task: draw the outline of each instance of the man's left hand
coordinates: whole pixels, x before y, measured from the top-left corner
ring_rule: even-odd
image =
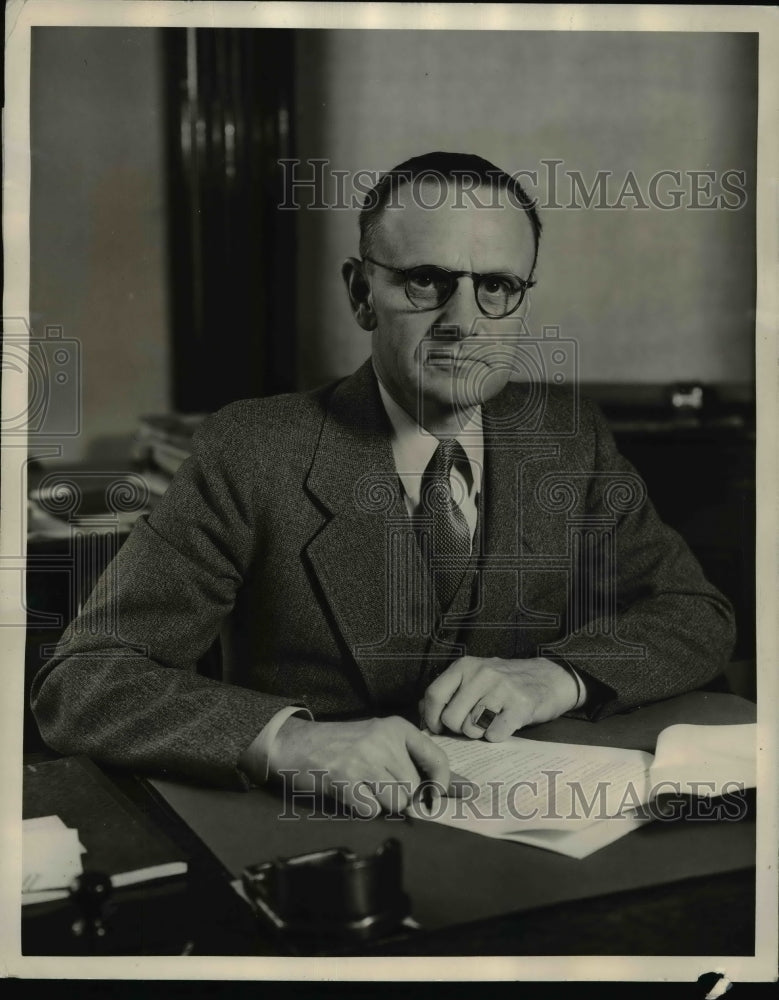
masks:
[[[454,661],[428,688],[420,705],[421,724],[434,733],[440,733],[445,729],[476,739],[483,738],[497,742],[504,740],[525,726],[549,721],[571,710],[577,705],[579,694],[576,681],[562,666],[543,658],[520,659],[482,658],[467,656]],[[496,714],[486,729],[475,724],[485,709]]]

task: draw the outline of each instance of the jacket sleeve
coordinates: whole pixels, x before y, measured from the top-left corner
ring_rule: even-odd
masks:
[[[54,749],[65,754],[85,754],[107,764],[235,788],[248,787],[247,779],[237,767],[239,755],[287,700],[197,675],[196,665],[215,640],[251,562],[261,548],[253,485],[262,474],[257,456],[247,455],[241,445],[247,438],[238,413],[229,406],[207,420],[194,437],[192,456],[183,464],[165,495],[149,516],[141,517],[75,620],[66,629],[52,657],[34,678],[31,694],[32,707],[43,738]]]
[[[679,534],[660,520],[635,469],[618,453],[612,434],[596,406],[587,403],[581,414],[590,432],[594,450],[594,465],[587,492],[586,521],[593,525],[596,538],[599,524],[613,524],[614,549],[607,551],[604,541],[588,550],[583,544],[579,579],[589,577],[590,596],[569,604],[568,636],[556,652],[549,651],[550,658],[562,657],[584,677],[590,696],[584,708],[570,714],[598,718],[695,689],[715,677],[729,660],[735,641],[734,613],[727,599],[707,581],[700,566]],[[609,491],[616,474],[623,485]]]

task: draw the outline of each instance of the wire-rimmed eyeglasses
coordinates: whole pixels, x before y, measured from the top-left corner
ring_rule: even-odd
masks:
[[[481,313],[492,318],[502,318],[511,314],[519,308],[528,289],[537,283],[533,280],[526,280],[509,272],[481,273],[452,270],[435,265],[421,265],[405,269],[384,264],[366,255],[363,260],[402,276],[406,297],[417,310],[430,310],[442,306],[452,295],[461,277],[470,277],[473,281],[476,301]]]

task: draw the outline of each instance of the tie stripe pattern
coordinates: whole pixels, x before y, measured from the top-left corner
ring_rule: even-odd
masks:
[[[435,590],[441,610],[446,610],[450,605],[465,572],[471,551],[471,534],[464,514],[452,495],[450,477],[453,464],[467,463],[467,457],[461,445],[453,437],[440,441],[423,475],[421,487],[421,511],[432,520],[432,561]]]

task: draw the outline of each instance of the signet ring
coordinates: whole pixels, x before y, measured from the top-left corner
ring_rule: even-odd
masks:
[[[472,721],[475,726],[484,730],[486,730],[495,718],[497,713],[485,707],[475,719],[472,715]]]

